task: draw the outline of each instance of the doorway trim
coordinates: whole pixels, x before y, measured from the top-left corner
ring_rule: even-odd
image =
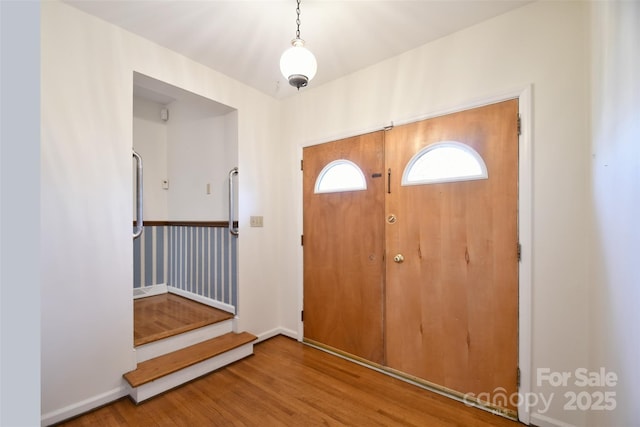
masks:
[[[303,148],[310,146],[380,130],[390,126],[406,124],[517,98],[519,103],[520,126],[518,164],[518,234],[521,247],[518,284],[518,366],[520,371],[518,393],[518,420],[526,425],[530,423],[531,413],[523,397],[531,393],[532,363],[532,321],[533,225],[533,108],[532,84],[489,96],[423,115],[406,118],[373,128],[365,129],[355,132],[332,136],[328,139],[313,141],[303,141],[298,147],[298,157],[302,160]],[[303,247],[300,245],[298,276],[298,312],[302,313],[304,288],[303,275]],[[304,335],[304,323],[299,318],[296,339],[302,343]],[[298,211],[300,228],[298,233],[302,234],[302,222],[303,208],[301,203]],[[298,186],[301,196],[303,175],[300,170]]]

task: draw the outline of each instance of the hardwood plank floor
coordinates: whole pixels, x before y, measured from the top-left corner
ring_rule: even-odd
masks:
[[[284,337],[278,336],[254,346],[254,355],[136,406],[127,397],[60,425],[69,427],[84,426],[303,426],[466,426],[495,426],[514,427],[520,424],[436,394]]]
[[[225,320],[233,318],[233,314],[169,293],[134,300],[134,345],[137,346],[219,322]]]

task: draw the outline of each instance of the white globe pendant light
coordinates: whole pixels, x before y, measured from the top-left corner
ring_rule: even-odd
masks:
[[[297,25],[296,38],[292,40],[292,46],[283,53],[280,60],[280,69],[283,75],[289,82],[289,84],[299,89],[307,86],[309,82],[315,76],[317,69],[317,62],[313,54],[305,46],[305,42],[300,37],[300,0],[297,0],[297,7],[296,11],[297,15]]]

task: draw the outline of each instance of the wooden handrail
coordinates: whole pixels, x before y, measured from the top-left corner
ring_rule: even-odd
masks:
[[[207,227],[228,228],[229,224],[228,221],[163,221],[148,221],[147,220],[143,221],[143,226],[180,226],[203,227]],[[238,222],[234,220],[234,227],[238,228]],[[133,225],[136,225],[137,221],[133,221]]]

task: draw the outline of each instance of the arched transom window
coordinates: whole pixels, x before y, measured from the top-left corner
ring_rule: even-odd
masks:
[[[405,168],[401,182],[403,186],[474,180],[487,179],[488,174],[486,165],[482,158],[471,146],[455,141],[442,141],[427,146],[413,156]]]
[[[348,160],[340,159],[331,162],[324,167],[317,177],[315,185],[315,193],[325,193],[351,191],[366,190],[367,186],[364,174],[360,168],[354,163]]]

